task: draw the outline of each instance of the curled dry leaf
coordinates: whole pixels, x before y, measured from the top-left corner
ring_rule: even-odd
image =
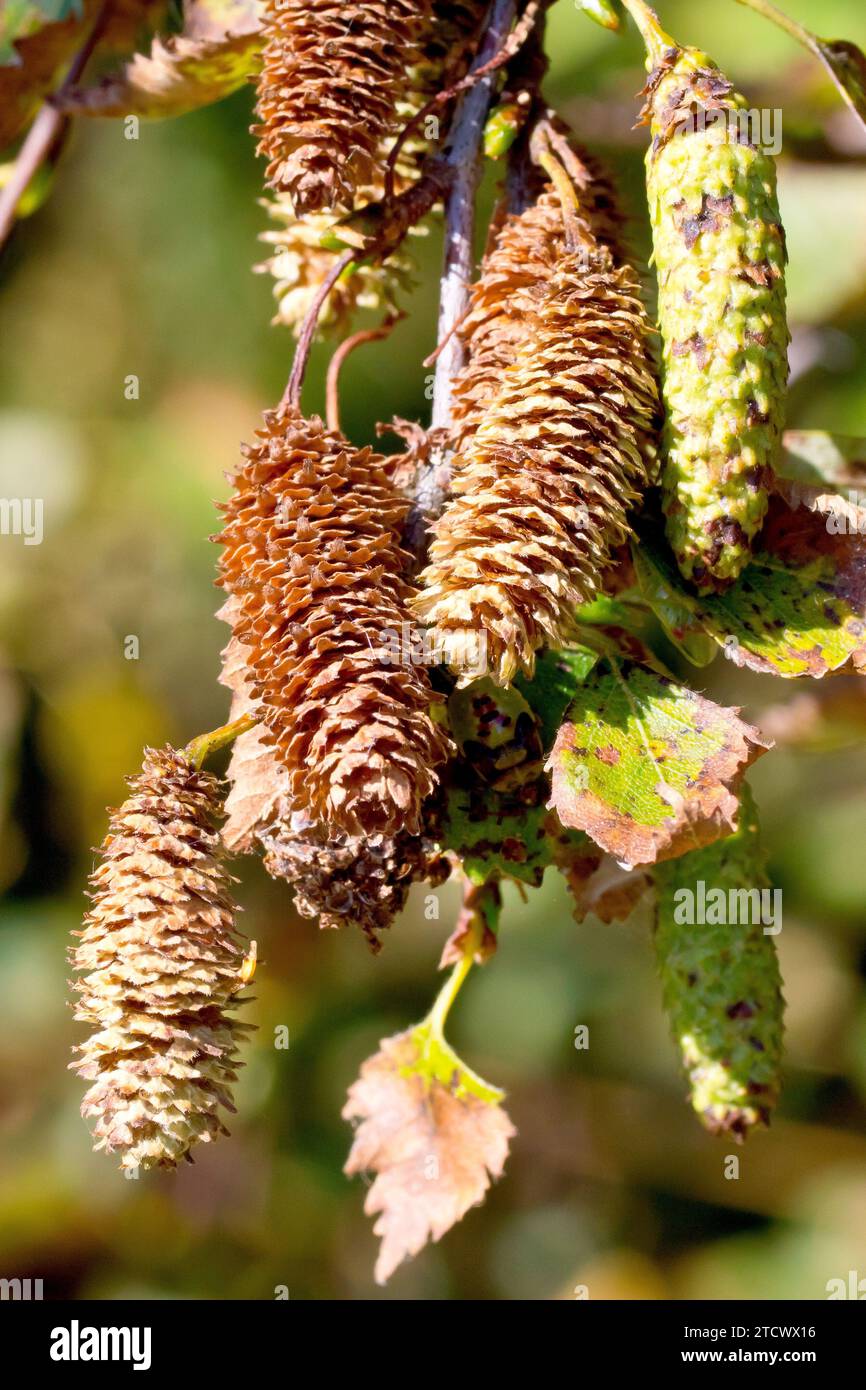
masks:
[[[610,855],[601,855],[589,840],[581,853],[575,832],[566,832],[566,836],[554,840],[553,860],[564,875],[573,900],[573,917],[579,925],[589,914],[606,924],[626,921],[652,889],[652,880],[645,870],[625,868]],[[570,841],[565,837],[569,834],[573,837]]]
[[[231,786],[224,804],[225,819],[222,830],[222,838],[226,849],[233,853],[252,853],[258,848],[258,834],[288,808],[288,775],[275,756],[273,748],[264,742],[262,727],[256,726],[239,736],[233,744],[227,776]],[[233,721],[256,709],[257,703],[250,690],[247,675],[249,649],[233,634],[222,653],[223,663],[219,681],[233,692],[229,719]],[[216,616],[234,627],[241,603],[236,595],[230,595]]]
[[[491,880],[482,884],[469,884],[465,892],[463,905],[454,930],[446,942],[439,963],[440,970],[456,964],[463,959],[467,951],[471,950],[473,961],[479,965],[484,964],[497,950],[497,934],[502,905],[501,889],[497,881]]]
[[[501,1105],[502,1094],[466,1068],[457,1055],[424,1024],[381,1042],[381,1050],[363,1064],[359,1079],[351,1086],[342,1116],[358,1125],[345,1170],[349,1175],[366,1172],[376,1174],[365,1201],[366,1214],[378,1217],[373,1232],[383,1238],[375,1270],[376,1281],[383,1285],[403,1260],[418,1253],[430,1240],[437,1241],[473,1207],[483,1200],[492,1179],[501,1176],[515,1129]]]
[[[723,708],[658,673],[611,659],[597,667],[578,690],[548,762],[552,775],[552,804],[564,825],[585,832],[602,848],[628,867],[669,859],[729,834],[736,826],[739,787],[744,771],[768,746],[758,731],[740,719],[737,710]]]
[[[803,507],[826,516],[828,531],[866,534],[866,439],[853,436],[838,436],[822,430],[791,430],[785,432],[783,452],[775,470],[773,489],[793,509]]]
[[[224,24],[237,26],[231,29],[221,28],[217,14],[208,6],[192,7],[186,31],[179,35],[154,39],[150,54],[137,53],[122,69],[93,86],[76,88],[63,98],[62,109],[71,114],[112,117],[134,115],[153,118],[177,116],[220,100],[242,87],[258,70],[262,43],[257,7],[240,5],[225,6]]]

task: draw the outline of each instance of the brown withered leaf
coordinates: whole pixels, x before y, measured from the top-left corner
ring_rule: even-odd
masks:
[[[579,689],[555,742],[548,764],[552,775],[552,804],[564,825],[587,833],[599,846],[629,868],[671,858],[730,834],[737,824],[738,789],[746,768],[769,746],[757,731],[740,719],[737,710],[721,707],[654,671],[611,658],[594,669]]]
[[[647,872],[639,869],[626,869],[610,855],[606,854],[597,858],[594,866],[584,860],[584,866],[590,869],[584,876],[578,871],[563,869],[574,903],[572,914],[579,925],[587,916],[592,915],[605,924],[626,921],[652,888],[652,882]]]
[[[239,5],[225,7],[225,22],[237,27],[222,32],[209,6],[191,8],[187,18],[188,28],[184,33],[166,38],[155,37],[149,56],[139,52],[122,68],[93,86],[76,88],[65,96],[60,108],[71,114],[111,117],[134,115],[152,118],[177,116],[216,102],[238,90],[259,68],[262,43],[257,8]]]
[[[273,748],[264,742],[262,727],[256,726],[235,739],[227,774],[231,787],[224,804],[226,818],[222,830],[223,843],[231,853],[252,853],[259,848],[257,833],[271,824],[288,804],[287,775],[276,759]],[[232,691],[230,719],[234,721],[255,708],[257,703],[249,689],[247,678],[247,648],[233,634],[222,654],[223,662],[220,681]],[[232,594],[219,610],[217,617],[233,626],[240,600]]]
[[[498,881],[492,879],[480,884],[467,881],[464,891],[464,902],[455,927],[445,944],[439,963],[439,968],[444,969],[461,961],[468,950],[472,949],[472,958],[476,964],[481,965],[491,958],[497,948],[497,934],[502,905],[501,890]]]
[[[492,1179],[501,1176],[514,1128],[500,1104],[503,1095],[473,1074],[442,1039],[434,1037],[428,1023],[381,1042],[381,1050],[363,1064],[359,1079],[351,1086],[342,1117],[359,1123],[345,1170],[350,1175],[369,1171],[376,1175],[365,1200],[365,1213],[378,1218],[373,1230],[382,1240],[375,1271],[376,1282],[384,1284],[402,1261],[418,1253],[430,1240],[437,1241],[473,1207],[482,1201]]]

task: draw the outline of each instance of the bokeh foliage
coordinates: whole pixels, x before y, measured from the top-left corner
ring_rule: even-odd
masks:
[[[293,347],[287,332],[270,328],[270,285],[250,272],[265,219],[249,127],[252,94],[244,91],[218,106],[125,138],[120,123],[83,123],[74,134],[49,201],[21,226],[2,263],[4,326],[0,348],[0,494],[45,498],[45,542],[0,537],[0,815],[0,1086],[4,1095],[0,1163],[0,1275],[43,1277],[47,1295],[268,1298],[283,1284],[294,1298],[370,1298],[372,1239],[355,1185],[340,1174],[350,1138],[339,1104],[363,1057],[427,1011],[432,972],[457,910],[457,888],[439,889],[440,920],[429,920],[418,892],[376,961],[356,937],[321,934],[292,915],[286,890],[243,861],[244,930],[259,939],[256,1022],[231,1137],[176,1175],[127,1181],[89,1147],[76,1079],[65,1070],[75,1030],[67,1004],[65,945],[82,912],[82,885],[106,818],[145,742],[182,741],[225,717],[226,693],[215,683],[224,629],[212,619],[215,510],[240,441],[282,389]],[[724,1178],[725,1145],[693,1124],[662,1013],[644,916],[623,927],[573,924],[564,888],[551,871],[525,904],[508,888],[498,958],[472,978],[453,1016],[453,1041],[472,1066],[506,1088],[517,1131],[506,1183],[439,1246],[395,1276],[384,1298],[567,1298],[583,1283],[595,1298],[823,1297],[827,1280],[866,1269],[866,750],[854,734],[842,749],[778,749],[750,772],[785,913],[779,948],[788,1002],[787,1081],[780,1116],[740,1154],[740,1179]],[[712,53],[757,107],[785,108],[779,194],[788,234],[794,366],[788,424],[866,436],[866,147],[821,70],[786,38],[729,0],[708,7],[667,0],[662,13],[672,32]],[[551,16],[551,98],[614,168],[633,216],[633,243],[646,251],[641,134],[631,130],[642,67],[637,34],[615,38],[583,20],[570,0],[559,0]],[[425,418],[439,246],[437,234],[415,244],[422,266],[410,316],[389,339],[354,355],[344,375],[343,425],[358,443],[372,441],[377,419]],[[700,673],[700,689],[759,723],[762,709],[797,692],[719,659]],[[790,0],[804,24],[866,44],[866,14],[858,0]],[[321,407],[326,351],[316,348],[305,402]],[[573,1048],[577,1025],[590,1026],[589,1051]],[[275,1028],[289,1029],[289,1050],[274,1048]],[[128,636],[139,638],[138,660],[123,655]],[[131,374],[141,382],[138,401],[124,395]]]

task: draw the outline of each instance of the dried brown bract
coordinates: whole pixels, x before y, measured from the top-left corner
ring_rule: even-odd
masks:
[[[247,975],[242,939],[234,926],[235,908],[214,822],[219,806],[217,779],[195,769],[182,752],[147,750],[142,772],[130,780],[131,796],[112,815],[100,862],[91,879],[94,902],[71,958],[78,973],[76,1018],[96,1027],[72,1067],[92,1084],[84,1099],[81,1113],[94,1121],[95,1148],[120,1153],[122,1168],[173,1167],[198,1142],[209,1142],[226,1132],[219,1109],[233,1110],[230,1097],[238,1043],[247,1028],[228,1014]]]
[[[248,448],[225,513],[221,583],[240,600],[233,631],[249,649],[249,679],[253,697],[260,701],[266,740],[275,746],[280,763],[287,771],[290,803],[314,821],[354,837],[419,831],[421,805],[437,784],[436,768],[446,759],[448,739],[429,713],[434,697],[423,667],[391,658],[409,627],[408,587],[402,575],[407,558],[398,542],[407,504],[393,484],[384,459],[367,448],[356,450],[341,436],[290,408],[267,414],[257,442]]]

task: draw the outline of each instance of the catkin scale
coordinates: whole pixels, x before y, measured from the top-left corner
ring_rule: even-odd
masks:
[[[673,46],[650,74],[644,118],[650,121],[652,140],[647,156],[647,182],[659,296],[658,314],[663,346],[663,391],[665,402],[663,499],[668,537],[684,575],[704,591],[727,588],[743,569],[768,507],[767,482],[783,430],[788,334],[785,312],[785,245],[777,198],[773,157],[749,142],[746,103],[705,53]]]
[[[382,168],[383,141],[398,132],[398,105],[410,90],[411,74],[421,60],[423,34],[430,21],[430,0],[289,0],[267,0],[263,23],[266,39],[258,90],[259,152],[268,159],[267,178],[271,187],[288,193],[297,214],[354,206],[357,189],[376,182]]]
[[[169,749],[146,751],[142,773],[129,780],[131,795],[112,815],[100,862],[91,879],[93,904],[70,958],[76,970],[76,1018],[96,1027],[71,1066],[92,1084],[82,1103],[82,1114],[94,1122],[95,1147],[120,1154],[122,1168],[173,1167],[198,1142],[210,1142],[225,1132],[220,1109],[230,1109],[237,1045],[247,1028],[228,1013],[243,982],[244,948],[234,925],[235,908],[214,822],[219,810],[217,779],[196,770],[184,754]]]
[[[503,373],[498,394],[478,412],[477,422],[453,462],[452,496],[434,527],[429,562],[421,577],[424,587],[411,603],[415,614],[435,630],[436,644],[463,684],[477,671],[479,645],[486,642],[487,670],[499,684],[508,684],[519,670],[531,677],[536,650],[544,644],[563,645],[573,633],[575,606],[592,599],[612,549],[628,535],[627,512],[645,488],[652,473],[657,396],[649,346],[650,330],[635,273],[628,266],[615,264],[609,247],[596,239],[587,223],[580,222],[580,246],[562,252],[529,317],[517,356]]]
[[[683,910],[703,885],[708,902],[711,889],[721,889],[729,905],[731,891],[749,894],[767,887],[755,809],[747,787],[743,789],[737,832],[726,840],[656,866],[654,871],[658,893],[658,913],[654,943],[665,1008],[689,1080],[691,1104],[707,1129],[714,1133],[729,1133],[741,1140],[754,1126],[766,1124],[779,1095],[784,1003],[774,937],[766,932],[751,909],[723,910],[721,923],[677,920],[696,915]]]
[[[458,453],[501,388],[503,372],[515,361],[530,330],[531,320],[566,249],[566,232],[560,199],[540,172],[536,173],[534,195],[523,210],[505,216],[494,231],[477,280],[470,290],[470,309],[458,330],[466,349],[467,364],[454,380],[451,427],[453,448]],[[579,186],[581,210],[595,237],[609,247],[619,263],[626,259],[621,243],[622,223],[613,190],[605,174],[585,151],[572,149],[574,164],[582,176]]]
[[[381,651],[389,633],[402,634],[408,621],[408,587],[403,577],[407,557],[400,547],[400,529],[408,504],[394,486],[384,460],[367,448],[356,450],[342,437],[291,408],[268,413],[255,445],[248,447],[225,513],[220,583],[238,599],[234,633],[248,649],[251,694],[260,702],[264,733],[287,772],[290,803],[316,823],[355,837],[419,832],[421,805],[437,784],[437,769],[448,753],[447,737],[429,713],[435,700],[424,669],[409,662],[389,664]]]

